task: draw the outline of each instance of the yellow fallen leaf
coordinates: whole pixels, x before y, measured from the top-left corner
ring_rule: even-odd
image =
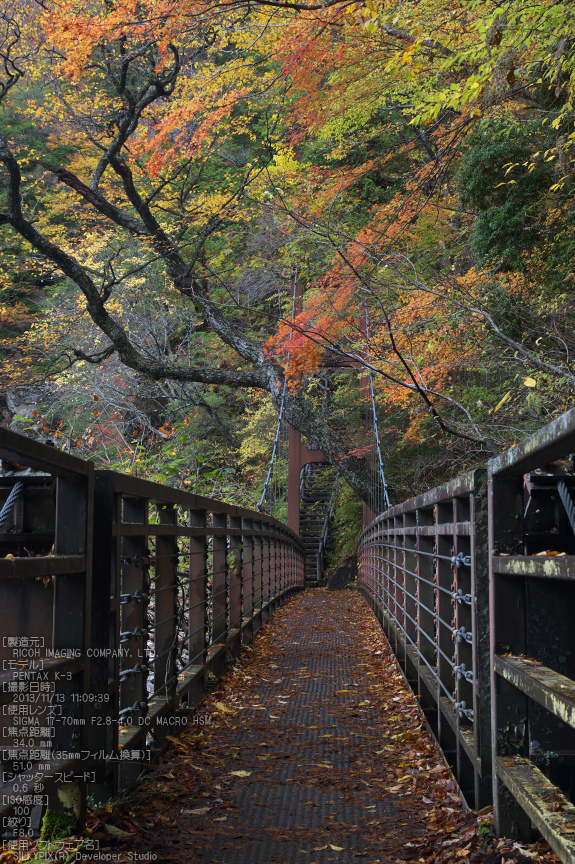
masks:
[[[223,703],[219,702],[215,702],[215,707],[220,711],[224,713],[233,713],[231,709],[225,706]]]
[[[534,388],[538,385],[535,379],[529,376],[525,377],[527,378],[524,378],[523,382],[526,387]]]
[[[495,412],[496,412],[511,399],[512,393],[512,391],[508,391],[493,410]]]
[[[182,741],[174,736],[166,735],[166,739],[184,749],[188,749],[186,744]]]
[[[329,844],[330,848],[335,851],[343,851],[344,847],[339,847],[332,844]]]
[[[116,826],[105,824],[104,829],[106,832],[114,837],[130,837],[131,835],[130,833],[116,827]]]
[[[237,771],[233,771],[229,773],[233,775],[235,776],[244,777],[246,777],[251,776],[252,772],[250,771],[239,770]]]

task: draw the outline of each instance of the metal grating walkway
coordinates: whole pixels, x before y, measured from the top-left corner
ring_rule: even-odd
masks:
[[[397,732],[419,726],[419,715],[415,700],[405,688],[377,622],[361,596],[351,591],[331,592],[319,588],[301,594],[277,612],[220,687],[200,710],[211,717],[210,725],[190,727],[179,746],[180,759],[172,752],[148,788],[141,851],[154,851],[158,861],[212,862],[219,864],[293,864],[395,861],[404,844],[420,837],[426,828],[421,805],[408,796],[416,781],[408,744],[397,744]],[[404,688],[397,696],[397,683]]]

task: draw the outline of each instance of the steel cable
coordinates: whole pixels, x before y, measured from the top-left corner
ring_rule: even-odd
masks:
[[[382,452],[380,435],[377,416],[373,370],[369,368],[369,377],[371,404],[373,419],[373,425],[377,456],[378,460],[379,478],[381,489],[377,491],[382,493],[384,509],[389,509],[391,505],[388,492],[388,487],[385,475],[385,464]],[[366,341],[368,353],[371,354],[370,337],[369,314],[366,306],[365,321],[366,319]],[[379,493],[377,496],[379,506]]]
[[[567,514],[573,532],[575,533],[575,506],[568,489],[566,485],[562,480],[557,483],[557,489]]]
[[[5,526],[10,524],[12,517],[13,510],[17,500],[21,497],[24,489],[24,484],[18,480],[10,492],[7,499],[0,512],[0,533],[4,533]]]

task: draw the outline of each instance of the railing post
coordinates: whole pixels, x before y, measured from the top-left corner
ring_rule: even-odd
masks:
[[[121,558],[118,527],[121,521],[121,497],[115,494],[114,473],[99,470],[95,475],[93,573],[91,615],[92,626],[90,644],[94,654],[90,666],[90,682],[88,692],[94,694],[106,694],[108,701],[103,696],[91,705],[91,716],[87,731],[87,749],[94,754],[118,753],[118,730],[119,686],[118,681],[119,659],[116,653],[110,654],[110,645],[116,646],[116,633],[120,633],[120,619],[121,615],[119,570]],[[94,758],[90,767],[94,774],[94,782],[87,788],[97,801],[107,801],[118,790],[118,764],[115,760],[107,763],[105,757]],[[145,635],[137,643],[141,651],[145,649]],[[109,681],[114,681],[110,694]]]
[[[387,567],[388,563],[387,549],[385,545],[388,536],[384,533],[389,523],[384,518],[380,518],[379,522],[371,528],[369,534],[370,542],[365,544],[366,548],[362,550],[362,556],[358,571],[358,580],[366,586],[363,588],[375,596],[375,604],[380,606],[376,614],[386,634],[390,636],[390,625],[389,616],[385,613],[389,606]],[[363,576],[364,560],[366,570]]]
[[[391,582],[390,591],[391,604],[390,604],[392,617],[394,622],[392,633],[392,645],[395,655],[399,654],[399,634],[401,610],[400,605],[401,601],[399,592],[398,581],[398,577],[401,566],[402,546],[399,545],[402,539],[397,532],[399,517],[395,516],[390,520],[390,526],[393,530],[390,540],[393,546],[391,553],[389,580]]]
[[[456,706],[466,706],[467,710],[471,709],[472,713],[467,715],[457,708],[456,723],[456,777],[466,800],[470,800],[476,789],[477,768],[469,759],[467,750],[472,749],[476,753],[475,729],[474,690],[475,660],[474,648],[476,637],[474,626],[473,606],[462,600],[457,600],[458,596],[468,597],[472,594],[471,537],[460,533],[457,526],[467,523],[471,526],[471,500],[474,490],[470,494],[453,500],[452,518],[453,522],[452,545],[452,557],[453,585],[451,603],[453,611],[453,630],[455,635],[466,631],[467,637],[454,636],[454,647],[453,667],[454,685],[453,689]]]
[[[266,532],[262,537],[261,545],[262,557],[262,624],[268,620],[270,615],[269,605],[270,599],[271,567],[270,555],[271,551],[270,537],[268,533],[270,527],[266,526],[262,526]]]
[[[207,597],[206,593],[207,579],[207,540],[206,536],[207,526],[206,511],[202,509],[192,509],[189,516],[191,532],[190,543],[189,578],[189,607],[188,620],[189,664],[204,664],[207,648],[207,630],[206,611]]]
[[[243,553],[241,536],[233,534],[230,538],[229,553],[230,582],[229,587],[229,627],[231,632],[241,632],[242,616],[242,595],[243,573]],[[237,531],[241,530],[241,518],[230,516],[230,529]]]
[[[65,674],[54,683],[53,707],[61,712],[52,723],[52,751],[72,754],[84,749],[88,739],[89,705],[82,698],[90,683],[90,659],[85,651],[91,644],[91,630],[90,603],[92,595],[93,491],[93,470],[85,477],[58,477],[56,481],[56,527],[54,551],[56,555],[69,555],[86,556],[86,571],[77,573],[63,574],[54,577],[54,593],[52,647],[55,652],[78,651],[83,658],[83,669],[69,677]],[[60,783],[58,789],[48,795],[48,809],[62,814],[74,821],[79,829],[85,817],[85,782],[79,773],[70,772],[73,776],[72,781]],[[68,718],[73,722],[64,724],[64,718]]]
[[[226,631],[227,585],[226,587],[227,568],[227,514],[214,513],[212,518],[214,531],[212,551],[213,559],[212,588],[212,614],[213,618],[212,637],[213,644],[225,641]]]
[[[417,538],[414,531],[417,520],[417,512],[404,513],[404,556],[405,566],[404,589],[405,625],[404,661],[408,679],[412,686],[417,687],[417,660],[414,654],[413,646],[417,643],[417,582],[416,573],[417,559],[416,554]]]
[[[254,589],[253,585],[254,581],[253,574],[254,545],[253,528],[253,520],[245,517],[242,521],[245,533],[242,538],[243,550],[243,580],[242,603],[243,634],[242,639],[245,642],[249,642],[254,634],[253,620],[254,616]]]
[[[471,535],[471,590],[474,640],[473,648],[475,661],[473,695],[475,750],[478,766],[475,776],[475,795],[474,806],[477,811],[492,802],[492,767],[490,706],[485,698],[491,689],[490,623],[489,616],[489,553],[488,520],[488,492],[487,473],[483,468],[474,472],[474,493],[471,497],[470,523],[473,527]]]
[[[491,682],[492,712],[492,764],[495,768],[499,754],[505,755],[505,747],[511,746],[513,755],[527,755],[525,736],[527,716],[527,699],[524,693],[495,673],[493,658],[495,654],[511,651],[516,655],[526,655],[526,611],[525,580],[491,571],[490,582]],[[523,554],[523,518],[524,502],[522,477],[493,475],[490,469],[489,486],[489,529],[491,556],[505,554]],[[495,826],[498,834],[528,839],[531,832],[531,821],[493,770],[493,794]],[[514,737],[516,744],[504,743]]]
[[[438,723],[439,743],[446,754],[454,763],[457,749],[457,735],[447,718],[447,711],[451,712],[456,727],[457,721],[455,712],[454,683],[455,638],[454,633],[455,617],[452,602],[454,590],[454,569],[451,562],[453,555],[453,534],[440,534],[442,525],[453,522],[453,504],[450,500],[436,503],[435,508],[436,557],[435,594],[435,607],[438,617],[436,631],[436,671],[438,683]]]
[[[262,553],[263,549],[262,538],[262,522],[254,520],[253,523],[254,532],[253,541],[253,583],[254,605],[254,633],[260,628],[261,624],[262,592]]]
[[[170,705],[174,706],[177,680],[176,669],[177,643],[178,634],[177,623],[177,601],[178,587],[177,578],[179,562],[177,536],[173,534],[163,535],[159,534],[156,539],[156,558],[154,591],[155,597],[154,660],[154,695],[160,699],[166,700]],[[173,506],[156,505],[160,524],[177,527],[178,510]]]
[[[270,601],[272,605],[271,611],[275,610],[277,593],[276,581],[277,577],[277,546],[278,542],[276,529],[274,527],[273,532],[270,536]]]
[[[142,497],[127,497],[122,498],[122,511],[119,529],[122,537],[121,560],[118,564],[121,569],[121,632],[148,630],[148,608],[150,591],[149,576],[149,557],[151,551],[148,547],[148,500]],[[120,711],[132,708],[136,709],[125,715],[119,733],[127,732],[135,717],[137,722],[146,716],[148,708],[147,677],[145,671],[132,674],[128,671],[147,666],[147,644],[142,651],[136,640],[130,640],[123,646],[120,662]],[[141,763],[122,759],[119,770],[119,782],[121,786],[131,785],[143,770]]]
[[[417,647],[420,661],[419,668],[419,694],[422,699],[422,705],[430,714],[429,718],[434,734],[439,735],[438,701],[439,693],[436,681],[431,684],[429,675],[433,673],[435,665],[435,647],[437,640],[435,610],[435,571],[434,564],[435,538],[423,533],[422,529],[431,528],[434,524],[434,511],[430,508],[417,508],[417,525],[420,530],[417,537],[418,577],[418,624]]]

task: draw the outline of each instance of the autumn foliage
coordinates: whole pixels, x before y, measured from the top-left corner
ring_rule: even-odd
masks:
[[[133,431],[143,426],[160,447],[163,423],[183,423],[191,397],[217,433],[245,428],[239,404],[223,418],[220,386],[268,392],[277,411],[284,377],[290,382],[288,415],[344,469],[354,488],[362,489],[361,466],[345,460],[365,447],[357,438],[357,406],[357,380],[341,369],[372,369],[386,451],[406,493],[482,459],[571,404],[574,377],[571,369],[573,148],[571,19],[567,4],[512,2],[400,3],[383,0],[332,3],[118,2],[31,4],[13,0],[3,13],[2,80],[4,252],[0,306],[6,387],[18,388],[34,378],[42,395],[41,415],[65,421],[69,440],[115,445],[133,460]],[[94,383],[106,394],[101,417],[87,421]],[[73,387],[82,405],[82,421],[71,420],[64,394]],[[329,378],[329,408],[317,396],[316,383]],[[160,409],[142,408],[142,386]],[[111,437],[95,427],[96,419],[117,429]],[[304,286],[301,308],[294,304],[295,285]],[[415,477],[405,480],[402,466],[415,466]],[[145,382],[173,382],[162,392]]]

